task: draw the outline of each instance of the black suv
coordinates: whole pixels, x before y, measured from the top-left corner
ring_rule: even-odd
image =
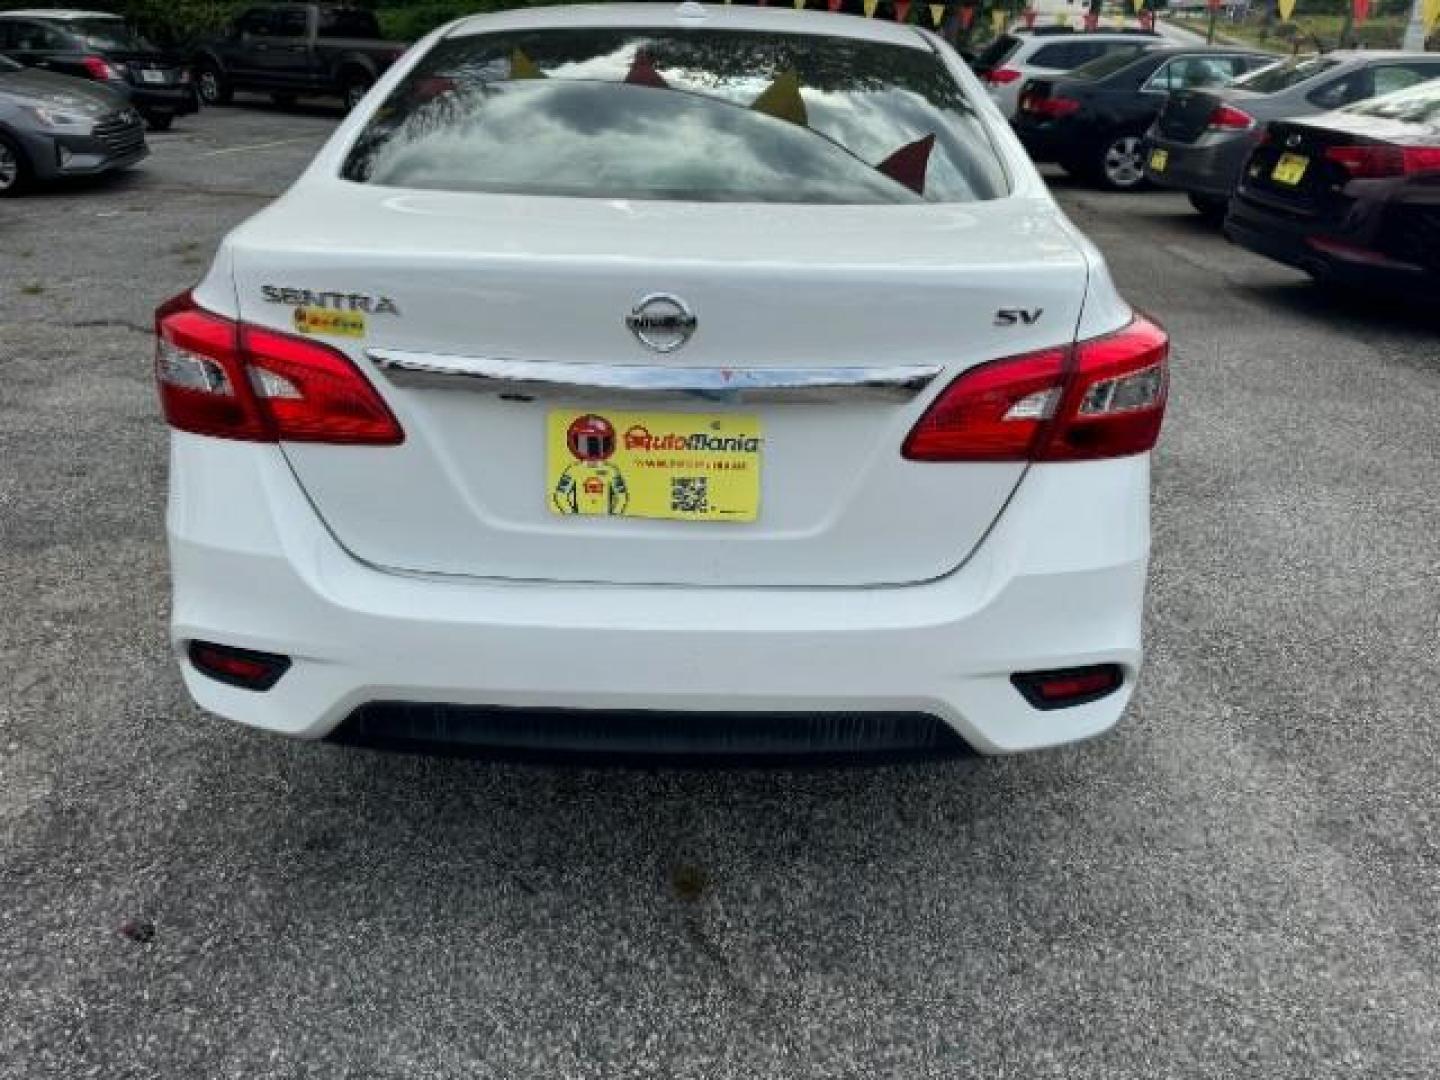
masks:
[[[160,50],[129,28],[121,17],[104,13],[37,9],[0,11],[0,52],[22,65],[97,81],[118,92],[138,110],[153,130],[168,130],[175,117],[198,111],[200,103],[186,62]]]

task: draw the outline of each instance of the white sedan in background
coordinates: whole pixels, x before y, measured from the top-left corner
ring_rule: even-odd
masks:
[[[287,194],[230,234],[202,283],[158,311],[157,380],[172,439],[168,525],[174,588],[172,634],[189,691],[206,710],[276,733],[370,744],[753,755],[1040,749],[1098,734],[1117,722],[1139,674],[1148,544],[1149,458],[1166,404],[1167,336],[1118,297],[1099,254],[1060,211],[979,84],[942,40],[918,28],[828,14],[720,6],[643,4],[523,10],[462,20],[427,37],[368,95]]]

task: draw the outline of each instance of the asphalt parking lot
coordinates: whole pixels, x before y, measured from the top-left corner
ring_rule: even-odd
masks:
[[[837,771],[599,771],[390,756],[281,741],[205,717],[187,702],[167,648],[163,509],[167,440],[150,385],[148,324],[154,304],[196,280],[224,232],[284,188],[334,124],[327,114],[231,108],[180,122],[141,170],[113,181],[0,203],[0,1018],[0,1077],[1057,1077],[1432,1077],[1440,1073],[1440,802],[1434,745],[1440,625],[1440,323],[1433,314],[1326,296],[1296,274],[1229,247],[1173,194],[1107,195],[1056,182],[1061,199],[1106,253],[1127,295],[1167,323],[1177,343],[1171,411],[1157,459],[1147,669],[1138,701],[1114,735],[1078,748],[1030,757]]]

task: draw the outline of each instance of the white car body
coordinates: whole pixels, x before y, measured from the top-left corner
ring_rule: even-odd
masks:
[[[1097,250],[1069,223],[969,70],[933,35],[872,20],[735,7],[529,9],[460,21],[421,42],[348,118],[287,195],[232,232],[193,297],[198,308],[249,326],[290,334],[295,316],[284,288],[371,297],[363,338],[325,339],[360,370],[405,432],[399,446],[258,442],[173,431],[168,529],[174,588],[172,635],[188,689],[204,709],[275,733],[323,738],[375,702],[650,715],[679,733],[719,716],[883,718],[922,715],[986,753],[1034,750],[1096,735],[1117,722],[1138,676],[1148,546],[1149,453],[1070,461],[919,462],[901,456],[907,435],[957,375],[993,360],[1114,334],[1133,321]],[[831,35],[937,51],[979,110],[1009,179],[1009,194],[985,201],[891,206],[656,201],[405,190],[341,179],[346,154],[378,105],[438,39],[521,28],[677,25]],[[545,413],[566,390],[517,380],[509,393],[466,392],[465,364],[489,364],[490,374],[697,380],[759,368],[769,373],[935,371],[919,391],[745,399],[703,394],[664,409],[759,414],[766,434],[759,519],[744,523],[557,517],[542,498]],[[1106,696],[1059,709],[1034,708],[1011,681],[1015,673],[1083,668],[1115,664],[1124,681]],[[700,321],[692,341],[665,356],[645,349],[621,321],[642,296],[658,291],[687,298]],[[196,641],[288,657],[285,673],[265,691],[216,681],[191,662]],[[648,400],[628,382],[624,391],[584,390],[606,408]]]
[[[1151,33],[1139,31],[1103,31],[1056,34],[1034,33],[1020,28],[1008,32],[1020,40],[1018,46],[996,65],[995,74],[981,75],[989,97],[1007,120],[1013,120],[1018,113],[1020,96],[1025,84],[1031,79],[1061,76],[1118,48],[1134,47],[1138,49],[1158,47],[1165,44],[1164,40]],[[1060,66],[1045,61],[1051,56],[1064,60]]]

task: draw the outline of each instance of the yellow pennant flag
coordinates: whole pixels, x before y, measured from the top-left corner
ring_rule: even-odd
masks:
[[[1440,0],[1426,0],[1422,12],[1424,26],[1427,32],[1433,30],[1440,21]]]
[[[992,24],[994,31],[997,35],[1004,31],[1007,19],[1006,13],[1003,9],[997,8],[992,10]]]
[[[864,0],[863,4],[865,17],[869,18],[874,16],[878,5],[878,0]]]
[[[519,48],[514,48],[510,58],[510,76],[511,80],[537,79],[545,77],[543,73],[529,56]]]
[[[939,28],[943,20],[946,6],[942,3],[931,3],[929,7],[933,27]]]
[[[806,0],[794,0],[794,6],[797,10],[804,9],[806,5]]]
[[[761,112],[805,127],[808,122],[806,108],[801,96],[798,75],[792,68],[781,73],[751,106],[752,110]]]
[[[1070,23],[1070,16],[1066,13],[1060,13],[1056,19],[1056,25],[1057,25],[1063,28],[1068,28]]]
[[[1135,12],[1138,15],[1142,10],[1144,6],[1145,0],[1132,0],[1132,4]]]
[[[1277,7],[1281,20],[1287,22],[1291,20],[1296,4],[1296,0],[1277,0]]]

